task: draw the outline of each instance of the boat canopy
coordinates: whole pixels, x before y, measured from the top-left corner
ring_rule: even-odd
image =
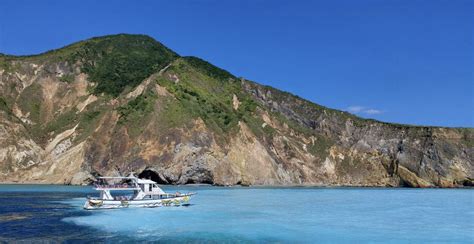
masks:
[[[137,177],[137,183],[140,184],[156,184],[156,182],[152,181],[153,180],[143,179],[138,179]]]
[[[96,177],[99,179],[136,179],[136,177]]]
[[[137,184],[141,185],[144,184],[157,184],[157,182],[147,179],[141,179],[136,177],[132,175],[131,175],[127,177],[120,176],[112,177],[98,177],[99,180],[131,180]]]

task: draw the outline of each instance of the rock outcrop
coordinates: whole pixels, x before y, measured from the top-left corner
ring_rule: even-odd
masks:
[[[75,184],[89,184],[99,175],[127,175],[130,171],[163,184],[206,183],[220,185],[290,185],[455,187],[472,186],[474,181],[474,130],[470,128],[447,128],[400,125],[359,118],[351,114],[320,106],[285,92],[237,77],[202,60],[192,57],[181,57],[149,37],[132,35],[116,35],[91,39],[39,55],[22,57],[0,56],[0,182]]]

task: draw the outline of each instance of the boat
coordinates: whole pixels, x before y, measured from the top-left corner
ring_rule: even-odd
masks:
[[[148,179],[141,179],[131,175],[127,177],[99,177],[97,182],[94,185],[95,190],[100,191],[100,197],[92,197],[88,196],[83,208],[87,210],[129,208],[135,207],[140,208],[149,208],[171,206],[188,206],[191,198],[195,193],[187,193],[183,194],[179,192],[173,193],[167,193],[162,190],[155,181]],[[130,193],[127,195],[123,193]]]

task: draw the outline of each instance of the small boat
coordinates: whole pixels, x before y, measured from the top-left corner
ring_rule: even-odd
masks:
[[[139,179],[131,174],[129,177],[99,177],[97,182],[94,185],[95,190],[100,191],[100,197],[88,197],[84,205],[84,209],[88,210],[103,209],[113,209],[134,207],[149,208],[167,206],[185,206],[189,205],[190,197],[196,193],[187,193],[183,194],[179,192],[173,194],[164,192],[154,181],[147,179]],[[112,195],[112,192],[133,192],[129,195]]]

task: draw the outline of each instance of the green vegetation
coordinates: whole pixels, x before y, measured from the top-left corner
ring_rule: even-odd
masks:
[[[68,83],[72,83],[73,82],[75,77],[74,76],[73,74],[66,74],[62,76],[58,79],[62,82]]]
[[[322,135],[317,135],[316,138],[315,142],[308,147],[308,152],[309,152],[313,155],[318,157],[322,159],[326,158],[329,154],[329,151],[330,147],[334,145],[335,143],[333,140],[327,137]]]
[[[60,132],[69,129],[75,125],[77,118],[76,109],[72,109],[70,110],[62,113],[57,116],[50,122],[45,125],[43,132],[47,134],[51,132]]]
[[[216,94],[212,94],[204,90],[197,87],[194,87],[187,83],[181,82],[177,84],[171,81],[163,79],[159,79],[159,84],[166,86],[171,93],[179,100],[180,106],[172,106],[173,113],[171,117],[181,117],[175,113],[183,113],[188,114],[193,117],[201,117],[206,123],[210,127],[218,132],[223,132],[227,131],[232,127],[236,125],[238,120],[237,115],[232,111],[233,109],[231,104],[224,101],[221,97]]]
[[[276,130],[272,127],[270,125],[266,125],[265,127],[262,126],[264,123],[263,119],[258,116],[256,116],[252,114],[245,114],[242,119],[254,134],[256,136],[259,138],[266,138],[270,140],[272,139],[276,132]]]
[[[41,144],[46,144],[51,132],[57,133],[71,128],[75,125],[77,118],[76,109],[74,108],[60,113],[46,123],[46,115],[43,114],[45,107],[43,106],[44,102],[43,98],[42,87],[37,83],[33,83],[33,84],[24,89],[17,101],[17,103],[21,110],[29,113],[28,118],[33,124],[25,123],[26,127],[34,139]]]
[[[201,60],[194,58],[187,58],[178,60],[167,70],[167,74],[179,76],[179,82],[174,82],[173,80],[162,77],[158,78],[157,82],[164,87],[175,96],[178,101],[179,105],[168,105],[166,115],[170,117],[170,125],[176,124],[172,118],[189,119],[199,117],[203,119],[207,126],[219,135],[233,131],[237,127],[238,121],[253,113],[257,105],[250,97],[242,92],[241,88],[239,83],[229,79],[231,75]],[[234,109],[232,100],[234,95],[238,97],[240,104],[237,110]]]
[[[27,111],[30,113],[29,118],[32,122],[37,123],[41,123],[41,105],[43,102],[42,94],[41,85],[35,83],[25,88],[23,92],[21,94],[19,99],[18,100],[18,104],[22,111]]]
[[[183,59],[190,65],[194,68],[202,72],[208,76],[219,80],[226,80],[231,79],[236,77],[227,71],[217,67],[213,65],[206,61],[196,57],[191,56],[183,57]]]
[[[5,99],[1,96],[0,97],[0,110],[7,112],[9,115],[11,112],[11,110],[8,105]]]
[[[168,98],[163,101],[163,109],[160,114],[158,124],[162,129],[167,130],[170,128],[178,128],[186,126],[195,118],[194,114],[190,112],[189,108],[186,108],[182,103],[178,102],[170,98]]]
[[[81,118],[81,122],[85,123],[89,123],[97,118],[101,113],[101,112],[96,110],[93,110],[85,112]]]
[[[56,62],[61,61],[71,63],[81,62],[82,66],[82,71],[89,75],[90,80],[97,83],[93,93],[97,94],[104,93],[116,97],[127,87],[135,87],[143,80],[167,65],[177,58],[177,54],[152,38],[144,35],[136,35],[120,34],[94,38],[76,43],[59,49],[49,51],[43,54],[26,56],[4,56],[0,57],[0,67],[12,69],[6,59],[14,59],[33,60],[37,62]],[[70,77],[66,77],[60,80],[66,82],[71,81]]]
[[[7,73],[11,71],[12,67],[11,68],[11,63],[5,58],[4,57],[0,57],[0,69],[6,70],[4,71],[7,72]]]
[[[83,64],[83,71],[88,74],[91,80],[98,83],[94,90],[95,94],[105,93],[116,97],[127,87],[134,87],[152,74],[158,71],[177,58],[177,54],[167,48],[158,42],[148,36],[134,35],[118,35],[97,39],[93,39],[87,42],[72,56],[74,60],[80,60]]]
[[[21,68],[19,64],[15,64],[11,62],[11,58],[6,56],[0,56],[0,69],[3,69],[5,73],[11,73],[16,71]]]
[[[157,97],[150,90],[146,93],[138,96],[124,105],[118,108],[117,110],[120,116],[119,119],[118,124],[127,127],[130,136],[133,137],[137,136],[142,133],[147,120],[147,116],[153,112],[154,108],[154,104]]]
[[[286,124],[297,133],[307,136],[310,136],[315,134],[315,133],[311,128],[304,126],[293,120],[291,120],[286,117],[280,113],[274,112],[271,113],[271,114],[273,118],[276,118],[280,123],[285,124]]]
[[[142,94],[131,100],[126,104],[122,106],[117,109],[120,116],[119,123],[133,122],[137,122],[153,110],[153,106],[156,96],[151,92],[147,92],[146,94]]]
[[[99,123],[100,119],[105,113],[104,109],[97,106],[98,102],[96,100],[96,102],[88,105],[87,110],[84,111],[80,113],[79,124],[78,128],[75,130],[78,132],[78,136],[74,138],[74,142],[75,141],[79,142],[85,139],[94,132],[94,131],[97,127],[98,122]]]
[[[458,129],[457,129],[459,133],[462,133],[462,136],[461,143],[468,147],[473,148],[474,148],[474,129],[470,128],[462,128]]]
[[[28,124],[26,126],[28,130],[31,134],[35,141],[40,144],[45,145],[48,143],[48,139],[50,139],[52,134],[57,134],[62,132],[65,130],[70,129],[75,126],[78,122],[78,116],[76,113],[77,109],[72,109],[61,113],[57,115],[47,123],[40,123],[36,122],[32,125]]]

